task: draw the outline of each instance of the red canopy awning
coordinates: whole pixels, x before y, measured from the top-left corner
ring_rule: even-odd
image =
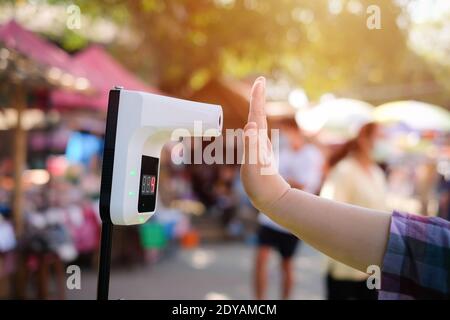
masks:
[[[69,73],[74,76],[81,77],[86,77],[87,73],[85,69],[80,65],[72,61],[71,56],[63,50],[35,33],[24,28],[12,19],[11,21],[0,27],[0,42],[4,44],[9,49],[14,50],[26,57],[40,64],[50,67],[55,67]]]
[[[107,106],[109,90],[115,85],[119,85],[131,90],[137,90],[156,93],[160,93],[159,90],[146,84],[131,73],[115,60],[100,46],[94,45],[77,54],[72,58],[76,63],[81,65],[87,70],[89,70],[89,79],[96,92],[92,95],[84,95],[72,92],[61,90],[57,90],[52,93],[51,99],[54,106],[58,108],[84,108],[106,110]]]

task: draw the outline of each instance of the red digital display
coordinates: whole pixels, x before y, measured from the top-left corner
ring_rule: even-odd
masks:
[[[155,211],[156,205],[156,197],[158,185],[158,177],[159,159],[152,157],[143,155],[142,157],[140,175],[140,188],[138,202],[138,212],[141,213],[147,212],[151,212]]]
[[[152,195],[155,193],[156,181],[156,177],[153,175],[143,175],[142,177],[141,194],[144,195]]]

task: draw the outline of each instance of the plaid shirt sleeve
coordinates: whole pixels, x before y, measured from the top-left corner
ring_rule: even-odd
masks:
[[[437,217],[426,217],[397,212],[392,215],[389,239],[382,267],[381,288],[379,294],[379,299],[450,299],[450,222]]]

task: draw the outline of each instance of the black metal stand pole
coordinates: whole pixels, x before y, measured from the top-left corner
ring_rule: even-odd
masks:
[[[101,240],[100,248],[99,267],[98,275],[97,292],[97,300],[108,300],[109,289],[110,271],[111,254],[112,242],[112,236],[113,226],[111,222],[102,221]]]

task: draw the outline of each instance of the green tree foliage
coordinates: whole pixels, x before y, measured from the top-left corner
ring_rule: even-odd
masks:
[[[448,77],[440,75],[436,77],[426,62],[408,47],[408,21],[397,1],[389,0],[186,0],[98,0],[77,0],[83,13],[92,16],[107,16],[130,28],[139,41],[133,47],[112,46],[112,51],[126,64],[143,77],[156,82],[167,92],[181,95],[202,86],[209,78],[225,76],[243,78],[261,73],[273,78],[288,78],[293,84],[304,87],[311,98],[317,98],[327,91],[361,98],[377,103],[393,99],[410,98],[447,103],[450,95],[448,90],[443,93],[438,81],[449,81]],[[368,7],[375,3],[380,9],[381,29],[372,29],[367,28]],[[415,90],[426,84],[434,89],[426,91]]]

